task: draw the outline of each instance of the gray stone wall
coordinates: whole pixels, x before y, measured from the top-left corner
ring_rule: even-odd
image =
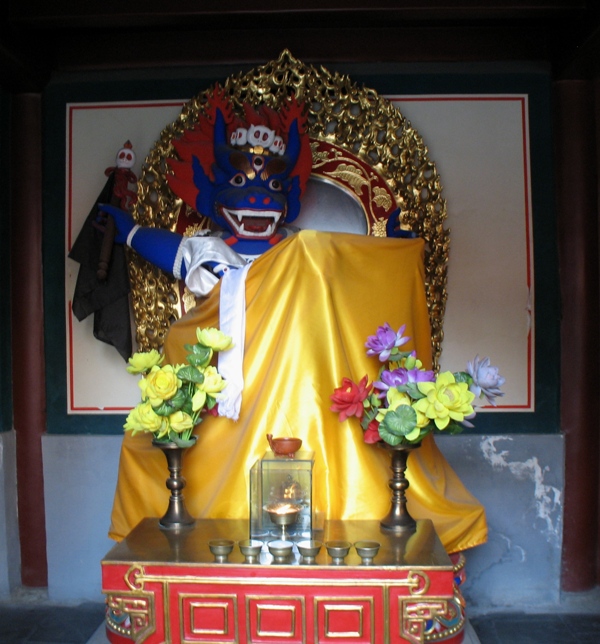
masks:
[[[467,552],[467,580],[464,586],[464,594],[471,614],[503,609],[531,611],[550,608],[559,604],[563,508],[564,472],[564,443],[562,435],[553,435],[457,436],[437,437],[438,445],[466,486],[485,506],[489,530],[488,542]]]
[[[20,585],[20,554],[18,530],[16,473],[16,444],[14,431],[0,432],[0,600],[8,598],[13,590]]]

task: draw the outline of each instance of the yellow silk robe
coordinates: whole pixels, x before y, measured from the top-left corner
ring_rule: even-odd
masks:
[[[404,323],[411,340],[403,349],[415,349],[426,366],[431,357],[430,330],[424,286],[423,240],[376,238],[351,234],[302,231],[274,246],[252,264],[246,280],[246,323],[243,398],[239,420],[208,416],[196,429],[198,444],[186,451],[183,470],[187,483],[184,493],[188,510],[195,517],[240,518],[249,517],[249,470],[268,448],[265,434],[297,436],[303,440],[303,449],[314,451],[313,502],[316,511],[331,519],[380,519],[388,513],[392,497],[387,483],[391,475],[389,454],[376,446],[365,444],[357,418],[340,423],[337,414],[330,411],[330,396],[345,375],[357,382],[362,376],[376,377],[380,366],[377,358],[367,357],[364,342],[386,321],[396,330]],[[464,487],[430,437],[409,458],[407,474],[409,480],[408,509],[414,518],[431,518],[442,541],[449,553],[484,543],[487,533],[484,508]],[[143,517],[164,515],[168,502],[166,461],[161,451],[151,446],[151,436],[141,434],[124,437],[110,535],[121,540]],[[168,363],[185,363],[185,343],[196,343],[196,327],[218,326],[219,284],[204,302],[171,327],[165,346]]]

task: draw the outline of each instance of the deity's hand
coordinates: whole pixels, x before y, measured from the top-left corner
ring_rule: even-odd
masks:
[[[387,237],[396,238],[413,238],[417,237],[417,233],[410,230],[404,229],[402,227],[400,217],[400,209],[396,209],[390,216],[387,222],[386,231]]]
[[[131,214],[125,211],[108,204],[98,204],[98,210],[102,212],[99,216],[98,222],[100,225],[104,224],[108,215],[112,216],[116,229],[115,242],[121,244],[126,243],[130,232],[135,227],[135,222]]]

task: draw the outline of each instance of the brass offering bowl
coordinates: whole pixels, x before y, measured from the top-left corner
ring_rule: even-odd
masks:
[[[361,563],[364,565],[371,565],[380,548],[380,543],[373,541],[359,541],[354,544],[354,546],[357,552],[361,558]]]
[[[315,540],[306,540],[296,543],[299,552],[302,557],[302,563],[307,564],[313,564],[322,547],[322,542]]]
[[[241,553],[245,556],[245,563],[251,564],[252,563],[257,563],[259,559],[263,544],[263,542],[258,540],[252,539],[245,539],[247,540],[240,541],[238,545]]]
[[[216,563],[227,563],[229,554],[232,552],[234,545],[234,541],[226,539],[217,539],[209,541],[209,548],[212,554],[214,555]]]
[[[352,545],[349,541],[332,540],[325,543],[326,548],[328,553],[332,558],[332,563],[335,565],[343,565],[345,557],[347,556]]]
[[[291,541],[283,540],[274,540],[267,544],[269,552],[270,552],[274,559],[274,564],[287,563],[293,552],[293,544]]]

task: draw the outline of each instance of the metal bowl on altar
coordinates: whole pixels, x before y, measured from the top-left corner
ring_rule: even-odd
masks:
[[[352,545],[350,542],[342,540],[332,540],[325,543],[326,548],[329,555],[332,559],[332,563],[335,565],[343,565],[345,558],[348,554]]]
[[[276,540],[268,543],[267,546],[270,553],[273,557],[275,563],[287,563],[293,552],[293,544],[291,541],[283,540]]]
[[[265,511],[268,513],[269,517],[273,524],[281,528],[281,540],[287,540],[287,528],[295,524],[302,509],[302,506],[296,504],[283,502],[269,504],[265,507]]]
[[[234,546],[234,541],[226,539],[216,539],[209,541],[209,546],[210,552],[214,555],[216,563],[226,563],[229,555],[232,551]]]
[[[262,549],[263,543],[262,541],[254,539],[246,539],[238,543],[240,551],[245,557],[245,563],[257,563]]]
[[[363,565],[371,565],[380,548],[380,543],[375,541],[366,541],[362,540],[364,541],[359,541],[354,544],[355,549],[361,558]]]
[[[303,540],[296,544],[299,552],[302,557],[302,562],[306,564],[310,564],[315,562],[315,558],[319,553],[322,546],[322,542],[317,540]]]

